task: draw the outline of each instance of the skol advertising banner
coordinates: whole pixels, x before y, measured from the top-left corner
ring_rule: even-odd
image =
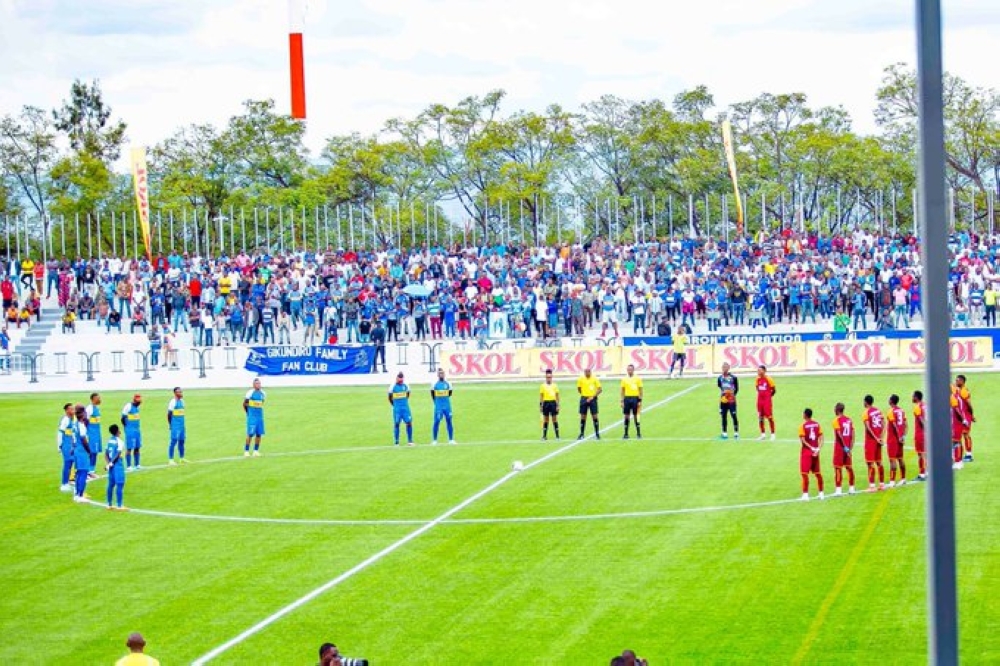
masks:
[[[975,337],[971,338],[955,338],[950,340],[950,361],[953,368],[973,368],[992,367],[994,350],[993,345],[993,339],[988,337]],[[900,362],[902,368],[923,368],[925,363],[924,343],[922,339],[914,340],[899,340],[900,346]]]
[[[671,347],[657,346],[653,347],[599,347],[577,348],[537,348],[507,351],[485,350],[441,353],[441,365],[450,377],[477,379],[515,379],[542,378],[547,369],[551,369],[556,377],[577,377],[589,368],[599,376],[624,374],[628,364],[635,365],[636,371],[648,376],[667,375],[674,360],[674,353]],[[689,346],[685,352],[684,375],[705,376],[712,371],[711,346]],[[681,368],[679,362],[675,367],[675,373]]]
[[[871,339],[811,342],[780,342],[761,344],[688,345],[685,352],[684,376],[702,377],[719,373],[725,362],[735,374],[749,374],[762,364],[772,373],[815,371],[824,372],[911,369],[923,368],[924,361],[923,341],[918,339]],[[539,348],[516,350],[485,350],[442,353],[441,364],[450,377],[474,379],[531,379],[543,377],[546,370],[551,369],[556,377],[577,377],[589,368],[599,376],[622,375],[629,364],[634,365],[637,372],[648,377],[666,376],[673,367],[676,374],[681,366],[674,363],[674,351],[669,345],[629,347]],[[994,351],[992,337],[954,338],[950,346],[952,365],[957,368],[992,368]]]
[[[853,340],[814,342],[801,343],[805,345],[806,369],[821,371],[880,370],[900,368],[899,340],[881,340],[869,339],[867,340]]]
[[[751,372],[763,365],[771,372],[800,372],[806,369],[806,345],[800,342],[787,342],[768,344],[734,344],[714,345],[713,350],[713,372],[720,373],[723,363],[728,363],[732,372]]]

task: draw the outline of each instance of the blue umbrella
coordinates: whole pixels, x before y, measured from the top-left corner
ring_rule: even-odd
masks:
[[[431,295],[431,291],[422,285],[414,283],[404,288],[403,292],[409,296],[416,298],[424,298]]]

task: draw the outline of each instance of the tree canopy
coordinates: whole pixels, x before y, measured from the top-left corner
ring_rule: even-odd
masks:
[[[878,130],[869,136],[858,132],[842,107],[817,107],[801,92],[767,92],[720,109],[704,85],[680,92],[671,99],[630,100],[607,94],[572,111],[554,104],[539,110],[507,110],[503,89],[470,96],[453,104],[434,102],[411,118],[387,118],[381,130],[368,136],[350,132],[327,138],[319,155],[311,156],[304,143],[306,124],[276,112],[274,100],[250,100],[223,126],[197,124],[179,128],[150,149],[151,200],[160,215],[192,210],[194,236],[212,232],[204,220],[227,221],[246,235],[247,217],[234,211],[251,208],[291,215],[309,236],[307,221],[348,206],[351,221],[384,243],[407,234],[424,237],[450,212],[461,211],[450,230],[500,236],[512,221],[525,227],[525,240],[555,237],[563,220],[592,235],[617,234],[636,237],[671,223],[698,233],[732,220],[735,208],[721,137],[721,123],[730,120],[749,227],[794,223],[832,229],[854,222],[903,225],[912,223],[917,110],[915,71],[902,63],[887,67],[873,103]],[[132,210],[128,173],[118,172],[128,125],[113,115],[98,82],[74,81],[65,102],[50,112],[31,106],[0,119],[0,214],[33,216],[45,235],[49,216],[76,217],[100,225],[109,212]],[[1000,190],[1000,93],[949,75],[945,79],[948,179],[964,195],[975,221],[984,222]]]

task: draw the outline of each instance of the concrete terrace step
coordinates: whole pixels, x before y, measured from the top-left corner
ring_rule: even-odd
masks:
[[[42,320],[41,322],[33,322],[20,339],[20,340],[12,345],[12,351],[16,353],[38,353],[43,346],[46,340],[59,324],[59,322]]]

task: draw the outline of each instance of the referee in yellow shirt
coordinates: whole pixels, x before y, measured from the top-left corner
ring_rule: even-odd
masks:
[[[553,383],[553,373],[551,369],[545,370],[545,380],[540,388],[539,401],[543,426],[542,441],[547,440],[548,427],[551,419],[554,430],[556,439],[560,438],[558,419],[560,395],[558,386]]]
[[[585,433],[587,412],[591,413],[595,434],[595,439],[600,440],[600,432],[598,410],[598,397],[602,391],[600,381],[592,375],[592,371],[588,368],[584,371],[584,375],[577,380],[577,389],[580,396],[580,431],[578,439],[583,439]]]
[[[634,365],[630,364],[627,368],[627,375],[621,379],[621,405],[624,416],[624,434],[623,439],[629,439],[629,433],[630,417],[634,418],[637,439],[641,439],[641,434],[639,417],[643,395],[643,386],[642,379],[634,374]]]

